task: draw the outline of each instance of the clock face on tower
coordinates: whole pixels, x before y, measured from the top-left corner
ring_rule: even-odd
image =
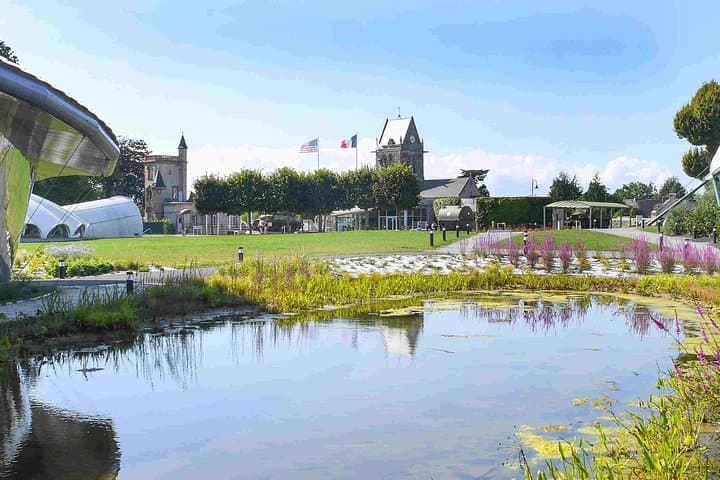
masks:
[[[413,135],[412,134],[409,138],[410,141],[413,145],[416,141],[416,137]]]

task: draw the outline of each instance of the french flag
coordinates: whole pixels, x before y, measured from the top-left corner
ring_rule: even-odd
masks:
[[[341,141],[340,148],[357,148],[357,134],[355,134],[349,139],[344,139]]]

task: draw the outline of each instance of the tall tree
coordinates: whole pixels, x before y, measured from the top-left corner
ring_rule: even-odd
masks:
[[[19,60],[10,46],[5,43],[4,41],[0,40],[0,56],[12,63],[18,64]]]
[[[561,200],[576,200],[580,198],[583,192],[582,188],[579,184],[576,176],[571,177],[565,172],[561,171],[556,178],[554,178],[549,190],[549,194],[550,198],[553,202]]]
[[[273,172],[267,179],[267,193],[265,201],[264,209],[269,212],[279,212],[283,211],[296,213],[300,211],[300,177],[294,169],[287,167],[282,167]]]
[[[357,170],[350,170],[341,176],[340,180],[345,196],[344,208],[350,208],[357,207],[364,210],[365,222],[366,227],[369,223],[369,209],[376,206],[375,187],[377,180],[377,170],[365,166]]]
[[[615,191],[614,195],[618,200],[629,199],[649,199],[657,196],[657,189],[652,182],[647,184],[640,182],[631,182],[624,184]]]
[[[667,179],[660,188],[658,192],[658,196],[661,197],[667,196],[671,193],[675,193],[678,197],[682,197],[687,193],[685,189],[676,176],[672,176]]]
[[[193,184],[193,192],[192,199],[197,212],[203,215],[227,211],[227,203],[229,196],[228,180],[213,174],[207,174],[196,179]]]
[[[411,166],[403,163],[396,163],[382,168],[378,173],[378,178],[376,184],[375,193],[379,206],[389,208],[405,210],[415,208],[420,202],[420,189],[417,178],[414,174]]]
[[[65,205],[95,200],[101,197],[102,191],[97,177],[74,175],[75,176],[54,177],[36,182],[33,187],[33,193],[47,199],[60,205]]]
[[[311,196],[312,200],[309,202],[313,209],[312,213],[317,214],[319,230],[324,233],[325,228],[324,217],[336,209],[340,204],[343,196],[343,192],[335,173],[326,169],[320,169],[311,173],[306,176],[306,185],[305,194]]]
[[[606,202],[610,200],[610,196],[607,190],[607,188],[602,182],[599,175],[597,171],[589,183],[587,191],[580,198],[587,201],[598,202]]]
[[[710,162],[720,145],[720,85],[713,80],[702,85],[697,91],[689,103],[683,106],[676,114],[674,118],[674,129],[679,138],[685,138],[691,144],[699,148],[692,148],[683,155],[682,163],[684,172],[691,177],[702,179],[708,172]]]
[[[468,177],[472,178],[475,182],[476,186],[480,193],[481,197],[489,197],[490,195],[489,191],[487,187],[484,183],[484,181],[489,171],[488,169],[461,169],[461,174],[459,178]]]
[[[268,184],[260,171],[249,169],[244,169],[239,172],[230,175],[227,180],[229,191],[225,212],[235,214],[247,213],[248,217],[248,222],[250,222],[251,212],[261,210],[265,208],[265,201],[268,191]],[[252,234],[252,227],[249,232]]]
[[[119,137],[120,155],[114,172],[109,177],[102,177],[98,179],[103,198],[118,195],[130,197],[138,206],[142,211],[144,208],[144,161],[150,152],[145,140]]]

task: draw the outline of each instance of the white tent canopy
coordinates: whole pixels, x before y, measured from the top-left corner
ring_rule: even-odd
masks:
[[[67,211],[71,212],[84,221],[87,225],[84,236],[90,238],[111,238],[141,236],[143,232],[143,226],[142,217],[137,206],[129,197],[119,196],[64,206]]]
[[[34,194],[32,194],[30,200],[25,220],[25,235],[38,238],[65,238],[80,237],[84,234],[86,227],[85,222],[75,215],[55,203]]]
[[[64,206],[60,206],[51,201],[32,194],[25,220],[25,236],[44,239],[51,238],[111,238],[141,236],[143,232],[142,218],[139,209],[130,198],[121,196]]]

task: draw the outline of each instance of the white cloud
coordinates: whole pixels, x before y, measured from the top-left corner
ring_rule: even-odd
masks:
[[[591,163],[577,164],[533,154],[519,155],[492,153],[478,149],[446,155],[427,154],[425,160],[425,178],[452,178],[458,176],[461,169],[490,169],[486,183],[492,195],[530,195],[531,179],[535,179],[540,187],[535,194],[545,194],[553,180],[561,170],[576,176],[584,189],[596,171],[611,192],[621,185],[632,181],[651,182],[659,185],[668,177],[677,173],[655,161],[622,156],[611,159],[604,165]],[[205,145],[188,153],[190,182],[206,173],[225,175],[247,168],[260,169],[266,173],[286,165],[299,171],[313,171],[317,166],[317,154],[299,154],[299,146],[287,148],[272,148],[247,145],[236,146],[224,145]],[[355,149],[340,149],[338,139],[337,146],[321,139],[320,166],[337,172],[346,171],[355,167]],[[360,138],[357,161],[360,166],[374,164],[375,138]]]

